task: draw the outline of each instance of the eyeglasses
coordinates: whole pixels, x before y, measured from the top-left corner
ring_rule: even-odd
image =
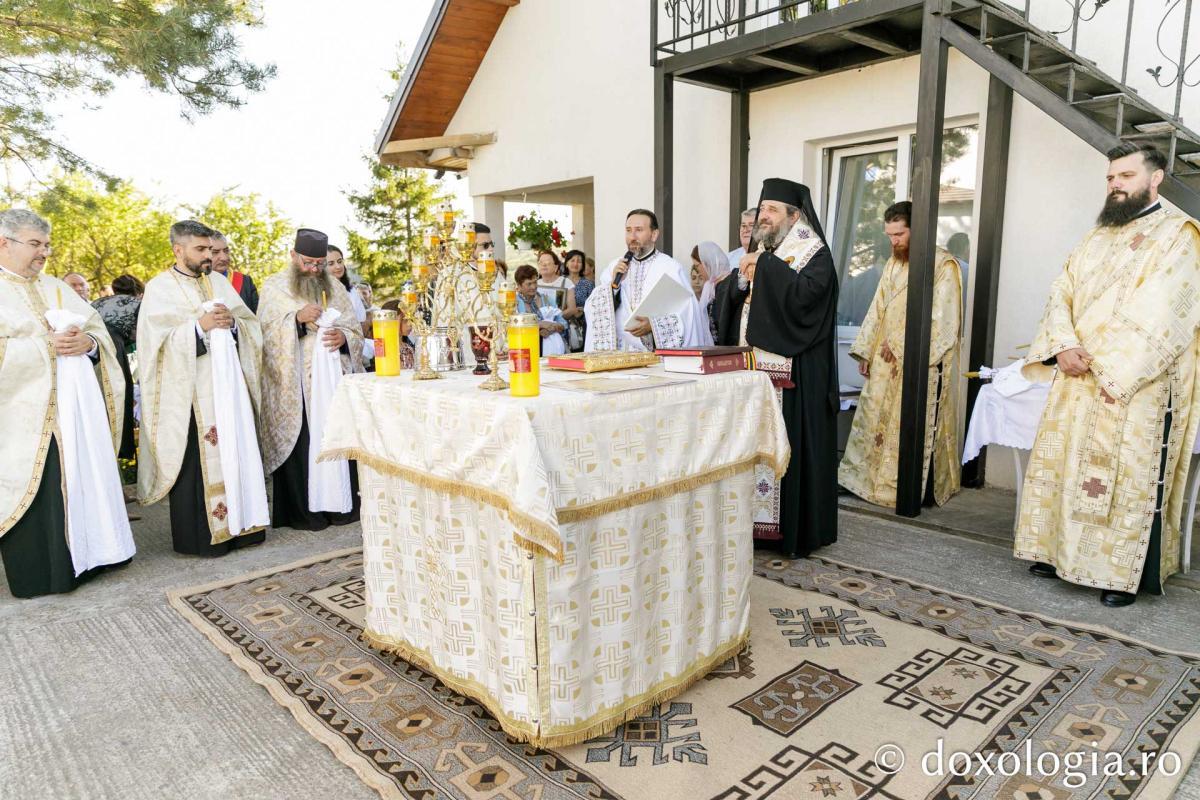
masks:
[[[494,242],[485,242],[478,245],[481,250],[494,250],[495,246]]]
[[[327,269],[329,263],[325,260],[308,261],[310,260],[301,259],[301,265],[307,268]]]
[[[6,240],[26,245],[36,251],[44,249],[47,253],[51,252],[52,247],[50,242],[43,242],[36,240],[32,240],[28,242],[5,236]]]

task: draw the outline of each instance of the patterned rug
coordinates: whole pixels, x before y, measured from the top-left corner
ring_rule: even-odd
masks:
[[[1167,653],[1103,630],[1056,622],[819,558],[788,562],[759,558],[752,587],[751,643],[748,649],[674,700],[602,737],[551,753],[511,741],[479,703],[451,691],[426,672],[394,656],[374,651],[360,640],[364,608],[361,552],[346,551],[212,586],[172,592],[171,604],[296,717],[299,723],[385,798],[630,798],[793,798],[909,800],[932,798],[1043,800],[1169,797],[1200,745],[1200,656]]]

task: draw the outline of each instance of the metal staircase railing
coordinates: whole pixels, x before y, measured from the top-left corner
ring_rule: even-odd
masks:
[[[945,38],[955,47],[1096,148],[1105,151],[1125,140],[1155,143],[1168,157],[1168,174],[1160,193],[1191,216],[1200,218],[1200,136],[1185,125],[1179,115],[1187,71],[1187,22],[1184,18],[1183,46],[1177,67],[1174,113],[1165,112],[1141,97],[1138,91],[1123,82],[1128,78],[1131,29],[1126,29],[1121,80],[1113,78],[1073,48],[1078,41],[1082,0],[1066,0],[1074,3],[1072,26],[1066,31],[1050,32],[1033,24],[1022,10],[1000,0],[956,0],[946,16]],[[1057,37],[1070,32],[1070,46]],[[1185,2],[1188,14],[1193,0],[1178,0],[1177,5]]]

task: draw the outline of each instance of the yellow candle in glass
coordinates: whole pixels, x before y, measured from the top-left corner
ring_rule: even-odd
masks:
[[[500,289],[500,299],[503,308],[509,313],[508,309],[515,309],[516,301],[516,292],[514,288],[510,286],[505,286]]]
[[[464,229],[463,235],[465,244],[470,246],[474,246],[476,239],[476,233],[473,227],[468,227]]]
[[[399,331],[400,324],[396,312],[388,310],[380,310],[374,319],[372,328],[374,337],[375,359],[375,372],[377,376],[385,377],[396,376],[400,374],[401,362],[399,347],[400,336]]]
[[[445,209],[442,213],[443,224],[447,226],[451,226],[454,224],[455,216],[455,212],[451,209]]]
[[[401,300],[403,305],[410,308],[414,308],[417,304],[417,292],[410,286],[406,286],[401,295]]]
[[[430,233],[427,237],[427,244],[430,250],[438,248],[441,242],[440,236],[436,233]]]
[[[413,266],[413,278],[419,280],[424,280],[428,278],[430,273],[428,265],[418,264]]]
[[[540,338],[536,315],[528,314],[514,317],[507,328],[508,338],[510,370],[509,378],[511,395],[517,397],[527,397],[538,396],[540,389]]]
[[[496,264],[494,259],[489,257],[483,257],[478,260],[477,264],[479,271],[486,275],[494,275],[496,270]]]

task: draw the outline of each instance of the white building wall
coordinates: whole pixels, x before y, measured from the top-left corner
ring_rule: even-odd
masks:
[[[603,3],[564,3],[557,0],[525,0],[510,10],[447,134],[496,131],[498,143],[478,149],[469,171],[472,195],[480,196],[586,178],[594,180],[596,257],[602,265],[622,253],[624,214],[633,207],[653,204],[653,74],[648,58],[649,25],[643,0],[613,0]],[[1018,96],[1014,99],[1004,243],[998,301],[995,363],[1004,366],[1031,340],[1051,284],[1068,254],[1092,224],[1104,196],[1105,158]],[[915,57],[754,93],[750,104],[750,204],[762,179],[777,175],[801,180],[813,188],[823,217],[827,203],[822,161],[825,148],[886,137],[916,124],[919,59]],[[727,93],[675,84],[674,255],[686,263],[691,247],[706,238],[728,246],[729,202],[730,97]],[[989,76],[960,54],[951,50],[945,115],[953,122],[979,121],[984,133]],[[1008,453],[993,453],[988,482],[1012,488],[1013,480]]]
[[[526,0],[509,10],[446,134],[496,131],[498,143],[477,149],[469,168],[470,192],[477,197],[587,178],[594,180],[594,234],[597,263],[603,264],[622,255],[625,214],[634,207],[653,207],[653,71],[649,65],[649,17],[643,0],[607,0],[603,3],[566,3],[559,0]],[[730,147],[729,94],[680,83],[675,86],[676,122],[676,255],[686,262],[691,246],[705,237],[723,242],[727,235],[728,156]],[[679,199],[690,198],[687,215],[679,214]]]

